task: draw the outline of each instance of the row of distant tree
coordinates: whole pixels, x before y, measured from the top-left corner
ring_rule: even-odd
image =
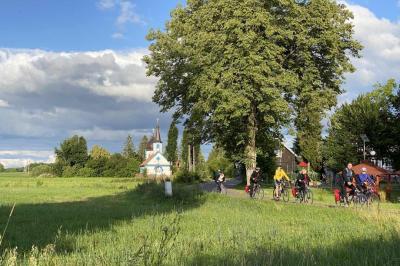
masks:
[[[140,162],[142,158],[134,148],[132,137],[128,135],[121,153],[111,153],[106,149],[98,145],[94,145],[89,152],[87,145],[87,141],[84,137],[76,135],[63,141],[58,148],[55,149],[56,159],[55,163],[51,164],[30,164],[29,169],[33,176],[56,176],[71,177],[75,176],[90,177],[104,176],[111,177],[131,177],[136,175],[139,171]]]
[[[71,177],[75,176],[86,177],[135,177],[139,172],[140,163],[145,160],[145,150],[149,139],[147,136],[143,136],[137,149],[135,147],[133,141],[132,136],[128,135],[124,144],[122,151],[118,153],[111,153],[105,148],[98,145],[95,145],[88,151],[87,141],[84,137],[76,135],[66,139],[55,150],[56,160],[53,164],[37,163],[30,164],[28,168],[31,175],[36,176],[50,176]],[[200,148],[200,142],[194,145],[192,139],[187,130],[183,130],[180,147],[178,147],[178,141],[179,133],[176,123],[172,122],[170,127],[165,155],[170,162],[179,181],[188,182],[209,177],[213,173],[219,169],[224,169],[229,173],[233,172],[233,164],[226,158],[225,153],[221,148],[213,148],[209,157],[211,162],[206,162]],[[191,159],[188,155],[190,145],[194,147],[195,152],[192,156],[192,168],[189,173],[189,161]]]

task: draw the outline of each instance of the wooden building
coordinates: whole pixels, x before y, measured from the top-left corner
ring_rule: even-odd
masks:
[[[277,166],[281,166],[284,170],[286,173],[291,174],[295,172],[297,168],[298,160],[299,162],[299,157],[293,150],[288,147],[283,143],[282,142],[280,149],[279,149],[275,152],[276,154],[276,162]]]

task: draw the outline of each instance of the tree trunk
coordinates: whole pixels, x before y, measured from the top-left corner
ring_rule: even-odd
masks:
[[[192,167],[192,171],[195,172],[196,170],[196,157],[195,159],[196,155],[195,157],[196,154],[195,149],[195,145],[193,145],[192,150],[193,148],[192,153],[193,163]]]
[[[191,154],[191,149],[192,151],[191,146],[189,143],[188,148],[188,171],[191,172],[192,170],[192,165]]]
[[[248,119],[248,130],[249,138],[245,150],[246,162],[245,160],[246,169],[247,185],[250,185],[250,178],[252,173],[256,167],[256,157],[257,159],[256,150],[256,135],[257,131],[256,116],[256,109],[254,106],[250,115]]]

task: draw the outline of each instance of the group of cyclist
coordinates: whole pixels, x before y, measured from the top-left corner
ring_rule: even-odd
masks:
[[[349,197],[355,194],[357,190],[363,193],[367,193],[371,188],[375,186],[375,182],[371,176],[367,172],[367,170],[364,166],[361,170],[361,174],[357,175],[354,172],[352,163],[348,163],[346,167],[341,174],[337,175],[335,180],[336,186],[340,188],[340,196],[345,206],[348,206],[349,201]]]
[[[349,202],[349,197],[358,191],[365,193],[376,184],[372,177],[368,174],[366,168],[361,169],[361,174],[355,175],[352,164],[348,163],[345,169],[338,175],[334,181],[339,188],[341,197],[346,207]],[[274,198],[279,200],[280,192],[285,182],[291,182],[290,178],[280,166],[276,170],[273,178],[274,182]],[[297,175],[294,185],[295,185],[295,193],[305,193],[310,181],[306,168],[302,168]],[[260,168],[256,167],[248,179],[245,190],[252,196],[253,191],[257,184],[262,181],[262,174]],[[222,170],[218,170],[214,179],[217,185],[217,189],[220,193],[223,188],[223,184],[225,180],[225,175]]]
[[[280,195],[279,191],[281,191],[283,186],[284,182],[291,182],[289,177],[281,167],[278,167],[275,172],[274,177],[274,198],[279,200]],[[309,184],[310,180],[307,173],[307,169],[302,168],[296,177],[295,184],[295,188],[298,193],[305,192],[306,188]],[[255,185],[259,183],[262,179],[262,175],[259,167],[256,167],[249,179],[245,191],[252,195]]]

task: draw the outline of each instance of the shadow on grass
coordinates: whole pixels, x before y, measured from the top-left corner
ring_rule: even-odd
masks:
[[[244,252],[241,250],[233,250],[227,249],[217,255],[197,255],[189,260],[184,264],[191,265],[285,265],[338,265],[342,266],[367,265],[400,265],[400,236],[394,232],[391,237],[385,238],[379,236],[374,240],[353,240],[349,242],[341,243],[338,242],[336,246],[332,247],[325,247],[324,243],[320,243],[320,248],[311,248],[302,246],[302,249],[298,248],[298,251],[294,251],[286,246],[285,248],[271,247],[268,243],[253,248],[251,252]],[[292,243],[291,246],[296,248],[296,243]]]
[[[134,189],[115,195],[91,198],[84,201],[54,203],[34,204],[25,204],[17,205],[7,230],[1,249],[3,249],[17,246],[19,251],[25,252],[31,249],[32,245],[38,246],[40,248],[55,242],[59,229],[63,233],[67,232],[71,234],[83,232],[92,232],[100,230],[108,230],[116,222],[134,219],[147,215],[166,214],[177,211],[182,211],[193,208],[199,207],[205,201],[202,192],[197,189],[179,186],[174,186],[174,196],[170,198],[165,197],[163,184],[149,183],[139,185]],[[9,214],[10,208],[5,206],[0,208],[0,225],[1,231],[5,226],[6,220]],[[73,243],[63,243],[60,252],[69,252],[73,250]]]

